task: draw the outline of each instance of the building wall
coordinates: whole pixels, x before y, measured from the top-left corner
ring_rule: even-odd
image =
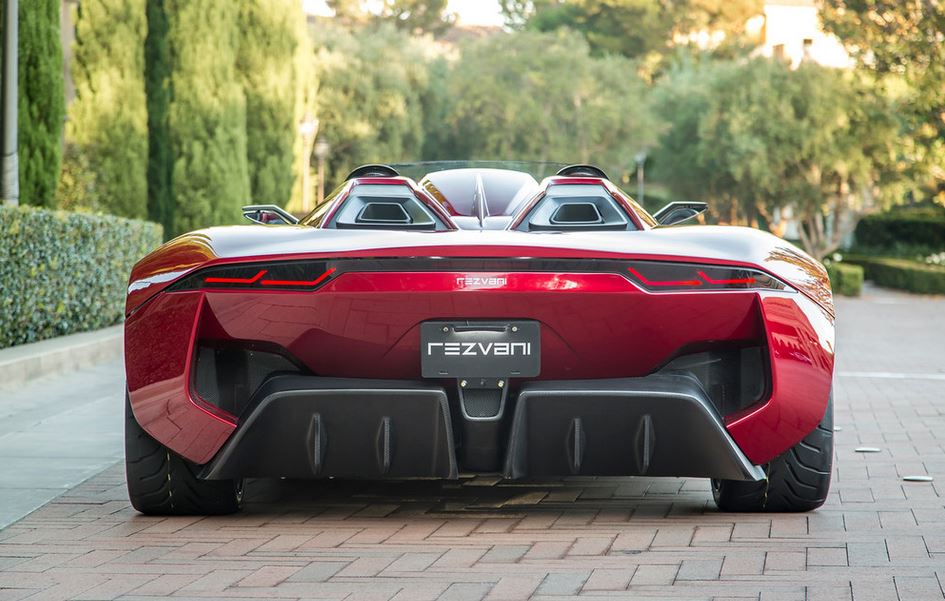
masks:
[[[853,66],[853,62],[838,39],[834,36],[823,31],[814,0],[771,0],[764,3],[764,15],[753,18],[749,23],[749,31],[757,34],[762,42],[757,53],[766,57],[779,56],[785,58],[795,67],[803,60],[808,59],[824,66],[839,68],[849,68]]]

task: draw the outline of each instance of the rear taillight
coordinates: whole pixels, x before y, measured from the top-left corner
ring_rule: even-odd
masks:
[[[296,261],[266,264],[226,265],[206,268],[183,279],[172,287],[173,291],[204,289],[247,289],[262,290],[271,289],[294,290],[314,290],[328,282],[337,270],[324,261]]]
[[[791,290],[785,283],[760,270],[744,267],[656,261],[582,260],[501,260],[498,264],[488,259],[399,259],[301,260],[261,263],[226,264],[207,267],[189,275],[170,287],[170,292],[205,289],[220,290],[281,290],[310,291],[317,290],[345,272],[443,272],[467,274],[485,272],[621,273],[645,290],[655,292],[701,291],[752,289]]]
[[[685,263],[646,261],[636,261],[628,265],[627,271],[633,281],[649,291],[658,291],[756,289],[783,290],[788,288],[785,283],[761,271],[744,267],[713,266]]]

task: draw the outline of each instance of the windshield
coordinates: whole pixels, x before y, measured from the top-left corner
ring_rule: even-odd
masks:
[[[524,172],[531,175],[538,181],[556,174],[558,170],[568,165],[567,163],[539,161],[466,160],[450,160],[446,161],[427,161],[389,164],[403,176],[419,181],[424,176],[433,172],[456,169],[477,168],[504,169]]]

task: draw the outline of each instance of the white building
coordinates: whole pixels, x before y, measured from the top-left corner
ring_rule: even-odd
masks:
[[[756,54],[768,57],[780,57],[790,61],[794,68],[803,60],[810,60],[823,66],[839,68],[849,68],[853,66],[853,62],[837,37],[824,32],[814,0],[768,0],[764,3],[763,14],[749,20],[746,28],[748,34],[761,41]]]

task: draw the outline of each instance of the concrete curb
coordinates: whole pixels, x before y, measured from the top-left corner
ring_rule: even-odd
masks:
[[[44,376],[64,373],[121,357],[123,352],[123,324],[95,331],[69,335],[0,350],[0,382],[4,387],[19,385]]]

